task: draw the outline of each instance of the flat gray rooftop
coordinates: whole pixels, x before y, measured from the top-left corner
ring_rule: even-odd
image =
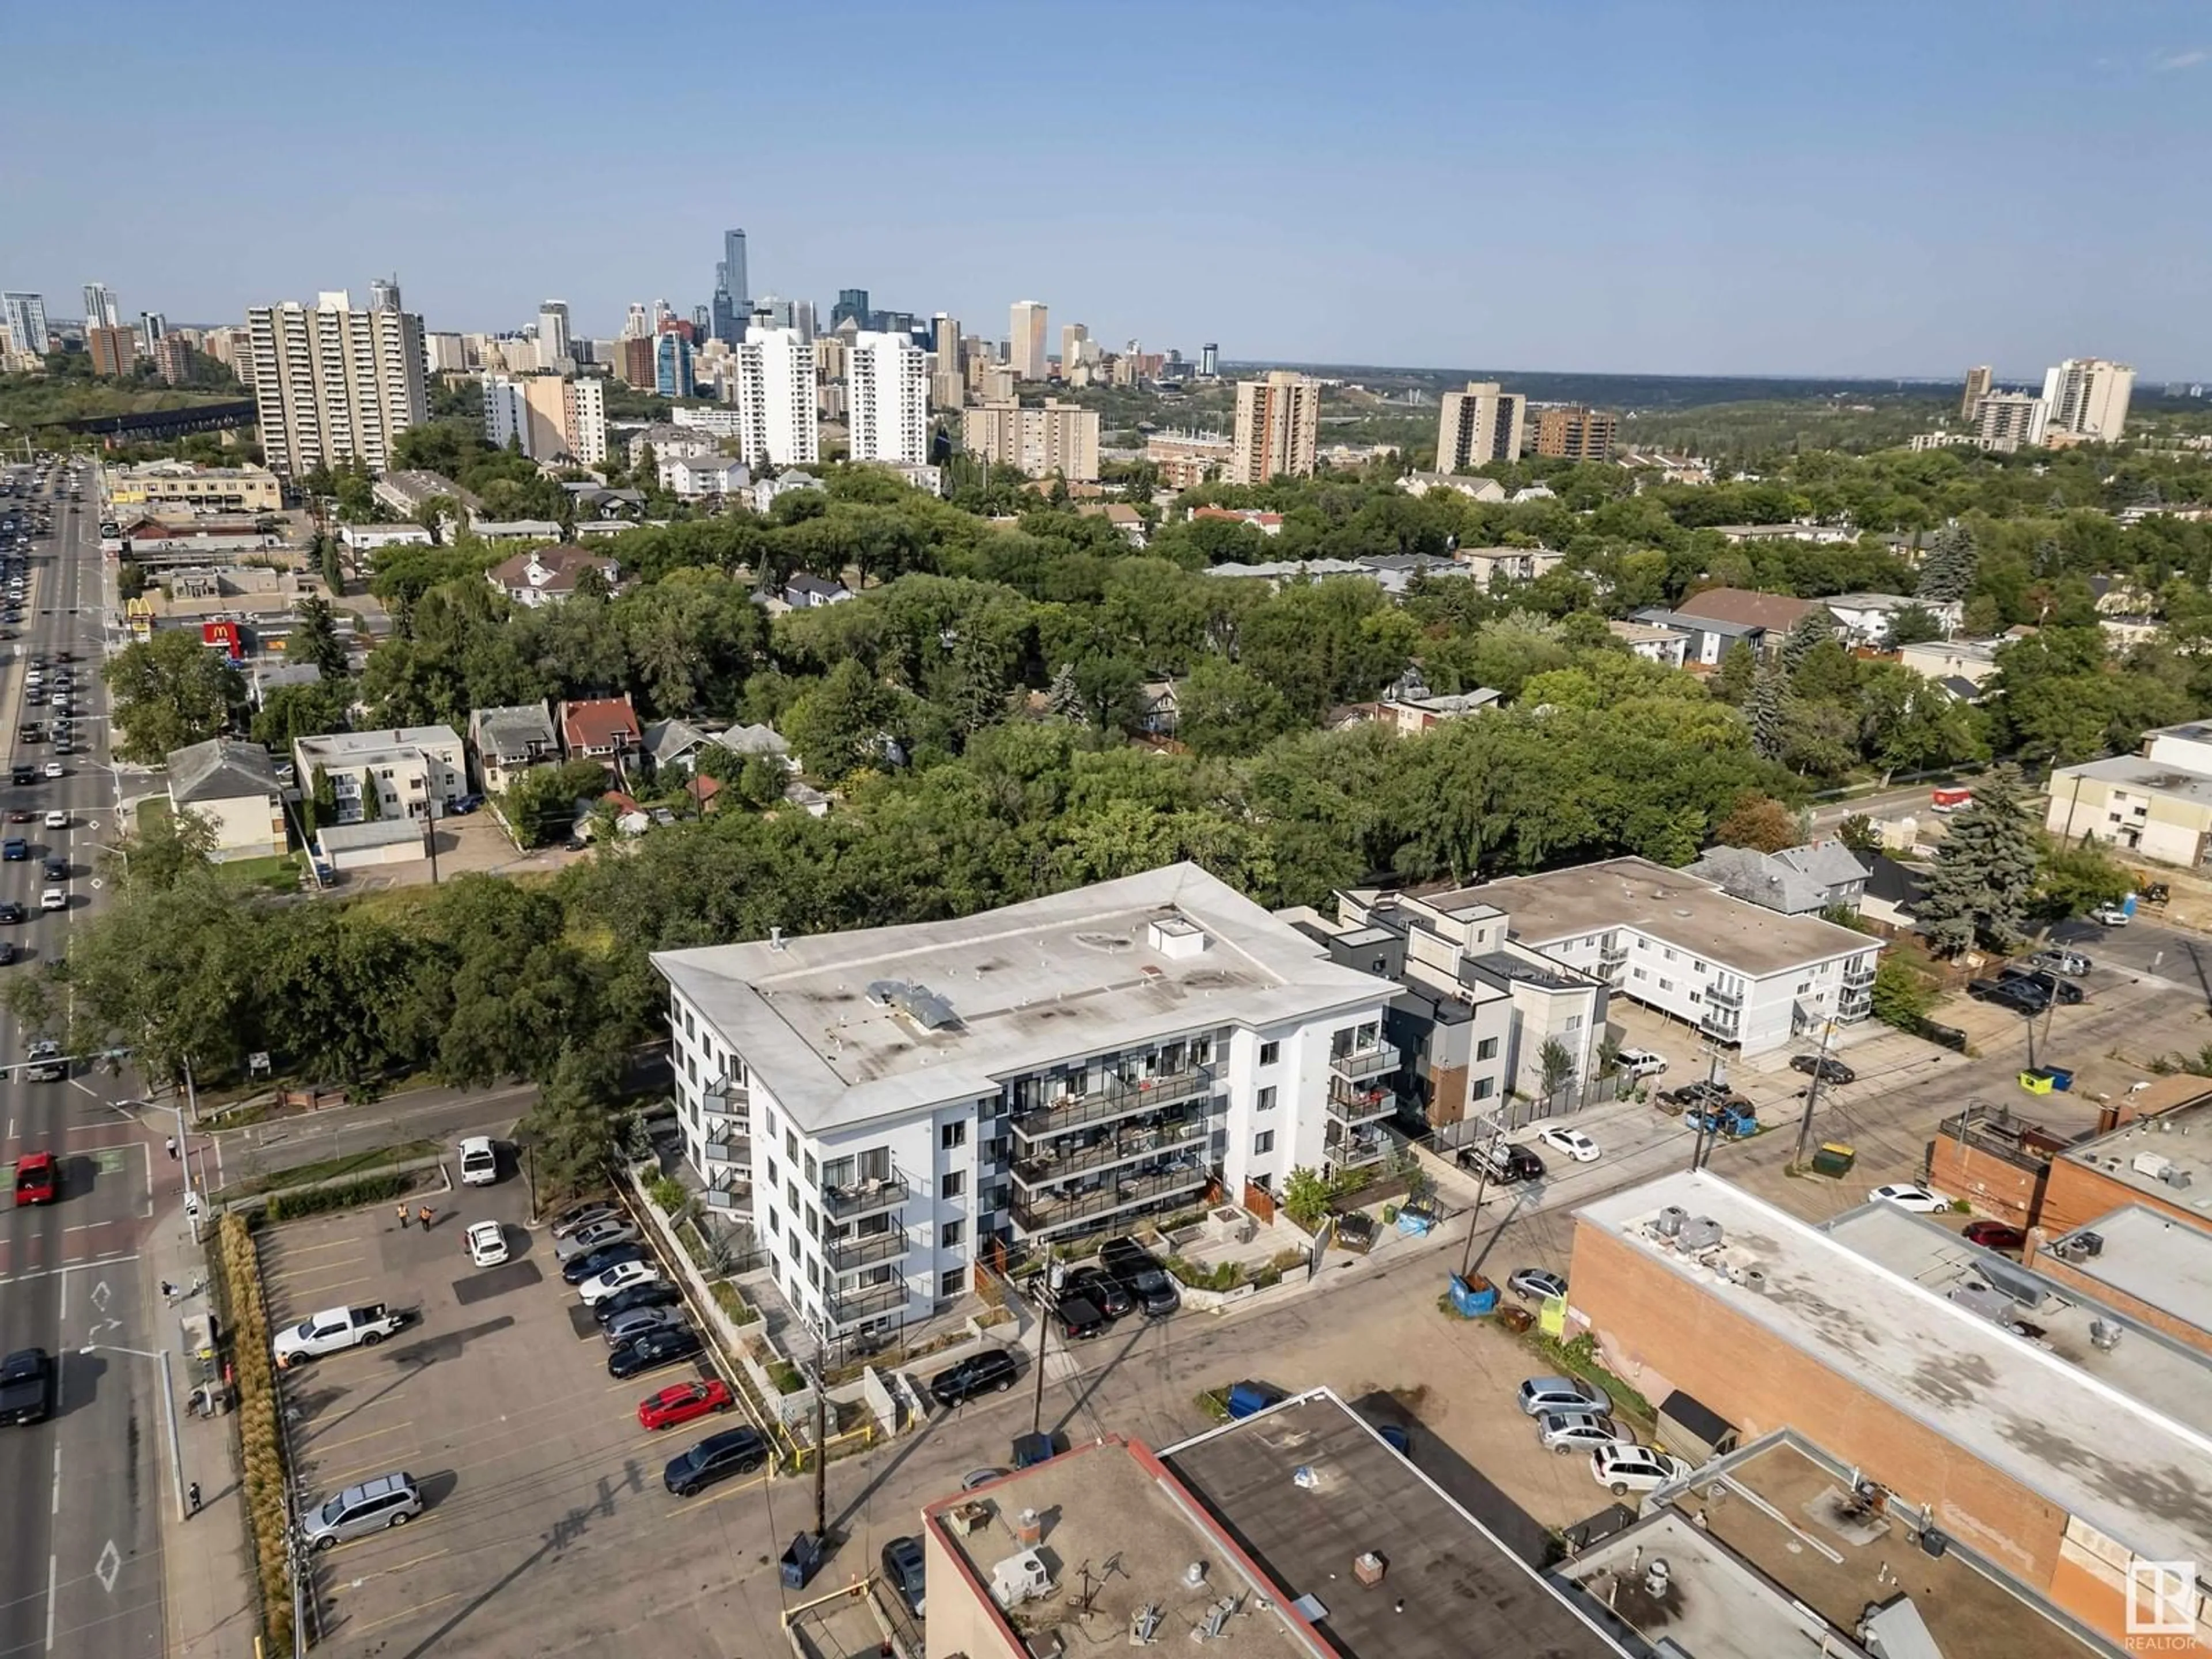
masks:
[[[2075,1274],[2179,1319],[2200,1331],[2212,1333],[2212,1233],[2179,1221],[2140,1205],[2130,1205],[2075,1231],[2095,1232],[2104,1242],[2100,1254],[2070,1261],[2066,1264]]]
[[[2172,763],[2135,755],[2116,757],[2058,769],[2053,775],[2049,793],[2054,799],[2065,800],[2069,793],[2068,779],[2080,777],[2186,800],[2197,805],[2212,805],[2212,776],[2185,770]]]
[[[2106,1134],[2071,1147],[2061,1155],[2070,1161],[2087,1165],[2133,1191],[2208,1218],[2205,1224],[2212,1227],[2212,1100],[2204,1100],[2141,1117]],[[2137,1099],[2138,1107],[2154,1097],[2151,1091]],[[2187,1087],[2183,1079],[2160,1079]],[[2185,1185],[2174,1185],[2174,1176],[2185,1178]]]
[[[1023,1553],[1012,1525],[1025,1511],[1035,1511],[1045,1525],[1038,1549],[1059,1589],[1055,1600],[1015,1609],[1023,1627],[1034,1631],[1060,1626],[1073,1635],[1072,1653],[1112,1637],[1114,1647],[1123,1647],[1133,1616],[1149,1605],[1162,1613],[1157,1639],[1161,1652],[1181,1652],[1224,1596],[1241,1597],[1242,1607],[1200,1650],[1246,1659],[1321,1659],[1323,1651],[1280,1612],[1277,1587],[1247,1577],[1201,1515],[1193,1510],[1149,1453],[1117,1439],[1083,1445],[984,1487],[968,1499],[948,1499],[927,1510],[927,1522],[975,1578],[967,1593],[989,1601],[995,1565]],[[949,1512],[976,1499],[992,1507],[989,1522],[963,1535],[948,1522]],[[1196,1589],[1184,1583],[1184,1570],[1194,1559],[1206,1562],[1208,1577]],[[1091,1614],[1079,1619],[1073,1605],[1091,1591]],[[959,1593],[931,1584],[931,1601]]]
[[[1850,1640],[1865,1608],[1904,1595],[1920,1615],[1943,1659],[2082,1659],[2107,1651],[2061,1621],[2047,1605],[1955,1543],[1939,1558],[1917,1548],[1899,1518],[1848,1518],[1841,1510],[1850,1487],[1849,1471],[1788,1433],[1743,1448],[1637,1524],[1586,1550],[1556,1570],[1653,1644],[1668,1636],[1696,1659],[1772,1659],[1793,1654],[1862,1655],[1865,1650]],[[1652,1595],[1644,1570],[1655,1557],[1668,1562],[1669,1589]],[[1821,1625],[1844,1636],[1820,1647]],[[1758,1502],[1730,1501],[1735,1492],[1749,1492]]]
[[[1868,1258],[1833,1233],[1810,1227],[1707,1172],[1679,1172],[1597,1200],[1577,1212],[1579,1224],[1603,1231],[1783,1341],[2148,1560],[2212,1559],[2212,1437],[2063,1358]],[[1694,1255],[1682,1253],[1652,1224],[1668,1206],[1720,1224],[1722,1246]],[[1765,1275],[1759,1285],[1739,1282],[1753,1266]]]
[[[1322,946],[1193,864],[1182,863],[958,920],[655,953],[653,963],[808,1130],[998,1093],[1001,1081],[1085,1056],[1244,1023],[1258,1026],[1382,1006],[1399,991],[1395,983],[1333,963]],[[949,1005],[951,1021],[932,1030],[870,998],[870,986],[891,981],[925,987]],[[1181,931],[1188,947],[1173,955],[1154,946],[1154,923]]]
[[[1462,1659],[1469,1655],[1529,1655],[1551,1659],[1618,1659],[1626,1650],[1383,1441],[1333,1393],[1321,1390],[1164,1450],[1160,1458],[1268,1576],[1293,1598],[1311,1595],[1322,1605],[1315,1622],[1344,1659]],[[1388,1565],[1381,1583],[1366,1587],[1353,1575],[1352,1562],[1371,1551]]]
[[[2001,1311],[2022,1345],[2054,1357],[2083,1374],[2119,1390],[2176,1423],[2212,1437],[2212,1359],[2084,1295],[2080,1290],[1968,1243],[1941,1222],[1882,1203],[1872,1203],[1829,1221],[1823,1230],[1864,1258],[1960,1306]],[[2100,1349],[2091,1339],[2091,1324],[2100,1319],[2121,1326],[2125,1333],[2115,1347]]]
[[[1875,949],[1881,941],[1809,916],[1786,916],[1729,896],[1713,884],[1644,859],[1629,856],[1543,874],[1504,878],[1429,899],[1437,908],[1455,913],[1474,905],[1492,904],[1508,914],[1513,937],[1539,950],[1626,926],[1719,966],[1755,978]]]

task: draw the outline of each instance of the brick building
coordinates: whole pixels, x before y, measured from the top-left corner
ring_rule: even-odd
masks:
[[[1571,1278],[1575,1316],[1595,1328],[1612,1364],[1650,1399],[1685,1389],[1750,1437],[1798,1426],[1948,1537],[1954,1537],[2114,1643],[2124,1640],[2130,1563],[2212,1561],[2212,1366],[2130,1323],[2121,1338],[2069,1347],[2004,1314],[2008,1297],[1980,1279],[1942,1291],[1852,1246],[1831,1230],[1814,1229],[1708,1174],[1679,1173],[1601,1199],[1577,1212]],[[2212,1652],[2212,1631],[2199,1601],[2191,1608],[2195,1639],[2177,1638],[2167,1650]],[[1994,1279],[1987,1255],[1972,1251],[1974,1268]]]

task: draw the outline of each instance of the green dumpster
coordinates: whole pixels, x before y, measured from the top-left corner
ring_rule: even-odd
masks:
[[[1855,1164],[1856,1157],[1855,1148],[1844,1144],[1830,1142],[1822,1144],[1811,1161],[1814,1173],[1832,1177],[1840,1177],[1849,1173]]]

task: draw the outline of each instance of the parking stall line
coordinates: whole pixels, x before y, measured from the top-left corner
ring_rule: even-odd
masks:
[[[412,1605],[400,1611],[377,1620],[349,1628],[349,1632],[356,1635],[363,1635],[406,1619],[412,1618],[448,1601],[457,1599],[468,1592],[456,1591]]]
[[[327,1443],[313,1440],[303,1440],[301,1449],[303,1455],[311,1459],[326,1451],[333,1451],[342,1448],[413,1427],[412,1419],[387,1427],[374,1430]]]
[[[666,1512],[671,1516],[679,1516],[769,1483],[769,1476],[763,1473],[740,1483],[732,1484],[711,1496],[689,1501]]]

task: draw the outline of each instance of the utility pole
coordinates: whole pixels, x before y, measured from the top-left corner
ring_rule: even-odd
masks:
[[[1470,1217],[1469,1231],[1459,1277],[1464,1283],[1470,1270],[1476,1237],[1480,1221],[1480,1212],[1498,1146],[1503,1138],[1503,1126],[1493,1118],[1490,1139],[1478,1172],[1478,1188]]]
[[[1707,1144],[1709,1133],[1717,1133],[1717,1119],[1714,1109],[1715,1096],[1721,1083],[1721,1055],[1716,1047],[1709,1052],[1708,1091],[1705,1108],[1686,1107],[1685,1111],[1692,1116],[1693,1140],[1690,1170],[1694,1172],[1702,1168],[1709,1150]]]
[[[185,1106],[179,1104],[173,1089],[171,1106],[177,1121],[177,1139],[185,1184],[185,1208],[189,1224],[191,1241],[196,1245],[201,1242],[200,1222],[201,1204],[194,1189],[185,1126]],[[197,1124],[198,1116],[196,1097],[190,1064],[187,1059],[183,1066],[186,1102],[189,1105],[192,1121]]]
[[[1032,1433],[1042,1432],[1042,1413],[1050,1312],[1056,1304],[1065,1271],[1064,1264],[1055,1260],[1050,1262],[1047,1269],[1047,1292],[1036,1298],[1039,1333],[1033,1408]]]
[[[826,1493],[827,1433],[828,1420],[826,1395],[823,1368],[823,1349],[817,1344],[811,1382],[815,1395],[815,1458],[813,1487],[815,1522],[814,1531],[817,1540],[827,1538]]]
[[[1818,1097],[1825,1075],[1830,1042],[1834,1029],[1834,1020],[1824,1018],[1820,1046],[1811,1083],[1806,1092],[1806,1104],[1801,1119],[1793,1164],[1802,1164],[1804,1161]]]

